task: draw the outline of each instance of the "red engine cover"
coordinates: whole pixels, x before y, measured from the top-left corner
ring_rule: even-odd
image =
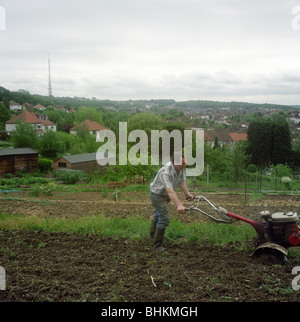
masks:
[[[299,237],[295,236],[298,234],[295,233],[293,234],[288,238],[289,244],[294,245],[292,246],[296,246],[300,245],[300,235]]]

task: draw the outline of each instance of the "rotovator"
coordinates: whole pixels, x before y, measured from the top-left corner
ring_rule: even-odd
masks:
[[[300,235],[298,223],[299,219],[297,213],[292,211],[288,212],[276,212],[272,214],[268,211],[262,211],[260,214],[262,221],[253,220],[235,214],[228,211],[221,207],[215,207],[209,200],[202,196],[198,196],[193,199],[197,201],[197,204],[185,209],[188,210],[195,210],[203,214],[218,223],[232,223],[236,220],[240,220],[252,225],[258,235],[255,241],[255,249],[252,255],[256,255],[267,254],[270,259],[275,259],[283,263],[287,261],[288,249],[290,247],[300,245]],[[219,217],[207,213],[199,208],[200,201],[205,201],[210,205],[212,209]]]

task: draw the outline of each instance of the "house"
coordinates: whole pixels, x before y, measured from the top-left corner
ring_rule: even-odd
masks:
[[[30,123],[36,130],[37,132],[42,134],[46,132],[47,130],[51,130],[56,131],[56,125],[48,119],[47,115],[47,120],[43,119],[45,115],[41,115],[41,120],[35,113],[25,110],[20,114],[12,118],[5,123],[6,132],[9,134],[16,129],[18,122]]]
[[[228,134],[226,131],[220,130],[216,130],[218,131],[205,131],[204,135],[204,139],[206,143],[207,141],[213,148],[216,142],[221,146],[226,145],[232,145],[237,142],[242,141],[246,141],[247,139],[247,133],[229,132]]]
[[[204,141],[209,143],[212,146],[210,147],[214,147],[216,143],[219,145],[223,146],[224,145],[228,145],[232,143],[232,139],[228,133],[223,130],[218,130],[214,131],[210,130],[211,131],[205,131],[204,134]]]
[[[44,105],[38,104],[33,107],[41,112],[42,112],[47,108],[43,106]]]
[[[241,141],[247,141],[247,133],[242,133],[233,132],[229,133],[229,134],[233,141],[233,143]]]
[[[49,119],[47,114],[39,114],[38,117],[42,124],[42,130],[44,133],[48,131],[48,130],[52,130],[52,131],[56,132],[57,128],[56,129],[56,124],[55,124],[51,121]]]
[[[55,171],[60,170],[64,170],[69,171],[74,170],[81,171],[88,174],[92,174],[97,170],[101,173],[105,172],[108,165],[104,166],[100,166],[97,161],[97,157],[100,157],[95,153],[80,154],[76,155],[71,155],[63,156],[59,158],[53,162],[53,170]],[[103,155],[103,159],[109,162],[115,162],[115,157],[109,155],[106,159]]]
[[[31,112],[33,112],[33,108],[34,108],[32,104],[28,103],[24,103],[23,106],[22,104],[23,110],[27,110]]]
[[[76,125],[72,128],[70,130],[70,134],[77,134],[77,130],[80,128],[84,128],[88,130],[90,134],[96,135],[96,137],[98,133],[103,130],[107,130],[109,129],[100,124],[96,122],[91,119],[88,119]]]
[[[19,170],[24,170],[27,172],[32,172],[38,168],[38,152],[30,148],[8,148],[4,149],[0,149],[0,177],[7,173],[15,174]]]
[[[5,129],[9,134],[16,129],[18,122],[31,123],[34,128],[38,130],[42,128],[42,126],[41,122],[38,117],[34,113],[27,111],[23,111],[22,113],[17,115],[13,117],[5,123]]]
[[[14,101],[11,101],[10,104],[10,110],[15,111],[21,111],[23,110],[22,105]]]

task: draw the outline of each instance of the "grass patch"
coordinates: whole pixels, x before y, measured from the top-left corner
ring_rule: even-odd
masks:
[[[15,230],[38,230],[50,232],[62,232],[84,234],[92,233],[108,237],[115,236],[120,236],[135,239],[144,238],[148,238],[149,234],[150,221],[139,218],[107,218],[102,215],[97,215],[73,219],[59,218],[45,218],[33,216],[25,216],[18,215],[0,214],[0,229]],[[188,224],[173,220],[168,228],[166,232],[166,238],[173,241],[182,238],[186,239],[187,241],[208,242],[215,244],[226,244],[230,242],[239,242],[243,244],[246,239],[246,235],[250,239],[256,235],[254,229],[249,225],[243,223],[237,224],[194,223]]]
[[[167,237],[173,240],[180,238],[185,238],[189,241],[208,242],[214,244],[222,244],[233,243],[237,242],[244,243],[247,238],[251,240],[256,234],[255,230],[251,226],[244,223],[234,224],[227,224],[205,223],[201,223],[185,224],[178,222],[172,222],[169,227],[166,234]]]

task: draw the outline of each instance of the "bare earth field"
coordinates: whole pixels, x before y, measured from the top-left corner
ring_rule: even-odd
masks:
[[[300,266],[300,259],[291,259],[284,265],[273,265],[263,260],[250,257],[251,251],[239,251],[231,245],[217,246],[188,242],[166,240],[167,251],[159,254],[153,252],[151,242],[147,240],[134,240],[117,237],[106,238],[98,234],[80,235],[76,234],[2,230],[0,221],[0,265],[6,269],[6,291],[0,291],[0,301],[36,302],[41,301],[50,301],[63,302],[67,301],[128,302],[205,302],[217,301],[238,302],[254,302],[271,301],[298,302],[300,298],[300,291],[292,290],[291,283],[295,276],[291,274],[293,267]],[[107,217],[116,216],[124,218],[138,216],[150,222],[152,208],[147,194],[143,192],[123,192],[120,201],[114,201],[108,195],[105,199],[98,192],[83,192],[81,193],[57,193],[52,197],[35,198],[19,193],[13,193],[8,196],[0,196],[0,208],[2,213],[29,216],[75,218],[101,213]],[[300,196],[269,196],[251,203],[244,204],[244,195],[207,193],[203,194],[217,206],[221,206],[232,212],[251,218],[259,219],[259,211],[264,210],[276,211],[293,210],[300,214]],[[204,220],[202,216],[189,213],[182,215],[176,214],[174,206],[170,205],[171,217],[187,223]]]

